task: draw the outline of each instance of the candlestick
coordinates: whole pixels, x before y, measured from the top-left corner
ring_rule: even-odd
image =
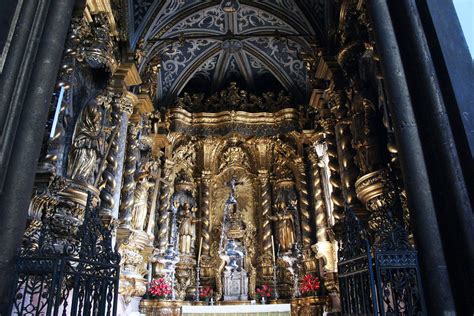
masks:
[[[275,252],[274,239],[273,235],[271,235],[272,247],[272,255],[274,266],[276,261],[275,258]]]
[[[199,265],[201,259],[201,255],[202,245],[203,237],[200,238],[200,243],[198,253],[198,257],[197,264]]]

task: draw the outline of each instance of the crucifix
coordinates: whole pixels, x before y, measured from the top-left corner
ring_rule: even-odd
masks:
[[[238,182],[237,180],[237,176],[234,174],[231,179],[227,184],[231,189],[230,198],[229,196],[229,201],[236,202],[235,200],[236,186],[239,185],[243,184],[243,182]]]

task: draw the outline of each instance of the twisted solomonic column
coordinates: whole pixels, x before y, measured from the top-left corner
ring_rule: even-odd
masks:
[[[352,207],[357,215],[363,215],[359,212],[364,209],[358,200],[355,190],[355,184],[358,174],[358,169],[354,161],[354,156],[355,154],[351,144],[352,138],[350,121],[342,119],[336,125],[335,129],[336,133],[337,152],[338,154],[339,166],[341,181],[341,188],[345,203],[350,207]]]
[[[123,177],[122,191],[120,209],[119,215],[120,225],[123,228],[130,228],[132,213],[134,202],[134,193],[136,185],[135,177],[134,177],[137,166],[137,161],[139,154],[138,145],[138,137],[139,127],[130,122],[127,137],[127,141],[125,165]]]
[[[169,212],[171,204],[172,189],[171,181],[173,170],[174,163],[170,160],[166,160],[163,171],[163,178],[166,182],[162,182],[162,188],[160,198],[160,204],[158,226],[158,235],[157,233],[158,247],[160,252],[164,252],[168,244],[169,222]]]
[[[123,116],[123,112],[131,116],[132,106],[130,101],[119,96],[115,96],[112,100],[112,111],[111,115],[112,125],[114,130],[113,134],[113,138],[111,141],[109,153],[107,157],[107,165],[102,176],[105,181],[105,185],[100,194],[100,208],[99,212],[101,217],[102,218],[109,222],[112,217],[115,204],[114,197],[117,184],[117,180],[118,160],[120,152],[120,131],[124,123]]]
[[[309,159],[311,163],[311,180],[312,194],[313,204],[315,209],[316,235],[317,242],[323,242],[328,240],[327,231],[327,215],[325,209],[323,190],[320,171],[318,164],[318,158],[315,152],[309,152]]]
[[[269,179],[269,175],[268,171],[264,170],[260,170],[258,173],[261,189],[261,214],[262,222],[261,226],[262,236],[262,254],[271,257],[272,255],[272,249],[271,238],[272,232],[270,219],[267,217],[271,215],[271,209],[272,205],[271,200],[271,188]]]
[[[343,215],[344,207],[344,199],[342,194],[341,185],[340,171],[338,159],[338,155],[337,148],[334,125],[335,124],[334,120],[330,118],[326,118],[318,123],[323,127],[325,136],[324,140],[327,147],[326,153],[327,153],[329,159],[328,163],[329,173],[330,173],[329,180],[332,190],[330,198],[332,202],[333,210],[333,215],[335,222],[341,219]],[[332,222],[331,225],[335,225]]]
[[[312,243],[311,236],[311,216],[309,206],[307,175],[306,176],[305,166],[302,159],[297,159],[297,163],[298,173],[297,171],[298,182],[297,186],[299,191],[300,211],[302,242],[304,249],[309,249]]]
[[[201,224],[201,237],[203,238],[202,243],[202,256],[209,256],[210,254],[210,193],[210,171],[203,171],[201,181]]]

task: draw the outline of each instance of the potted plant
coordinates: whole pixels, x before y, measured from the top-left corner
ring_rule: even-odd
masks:
[[[171,312],[173,315],[177,315],[180,313],[182,302],[174,300],[169,300],[169,297],[172,292],[172,288],[170,283],[164,278],[158,278],[153,280],[148,284],[148,288],[147,297],[140,301],[140,312],[147,315],[162,315],[167,314]]]
[[[210,286],[206,286],[200,289],[200,299],[208,303],[213,295],[213,288]]]
[[[266,284],[263,284],[261,288],[257,288],[256,291],[256,296],[257,300],[260,300],[262,304],[266,304],[270,298],[271,296],[272,290],[273,289]]]
[[[165,299],[172,293],[171,286],[164,278],[159,278],[151,281],[149,285],[149,293],[152,297],[156,299],[163,300]]]
[[[320,283],[319,278],[314,276],[310,274],[306,274],[303,278],[303,279],[300,286],[300,291],[303,296],[317,296],[317,293],[320,288]]]

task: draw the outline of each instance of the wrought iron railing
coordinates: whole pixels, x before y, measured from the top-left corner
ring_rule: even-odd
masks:
[[[16,275],[17,282],[11,302],[9,315],[40,315],[44,316],[57,315],[116,315],[119,284],[119,267],[120,255],[112,248],[111,239],[111,230],[103,226],[98,215],[98,210],[92,207],[89,200],[84,215],[84,220],[78,234],[76,242],[62,243],[55,238],[51,232],[51,222],[46,215],[42,222],[42,226],[39,236],[29,236],[30,240],[26,240],[17,262]]]
[[[338,270],[341,299],[342,315],[424,315],[426,310],[424,304],[417,257],[417,253],[408,242],[404,228],[398,225],[394,225],[383,233],[383,240],[379,240],[376,245],[371,247],[367,233],[353,212],[347,207],[343,224],[343,233],[340,242]]]

